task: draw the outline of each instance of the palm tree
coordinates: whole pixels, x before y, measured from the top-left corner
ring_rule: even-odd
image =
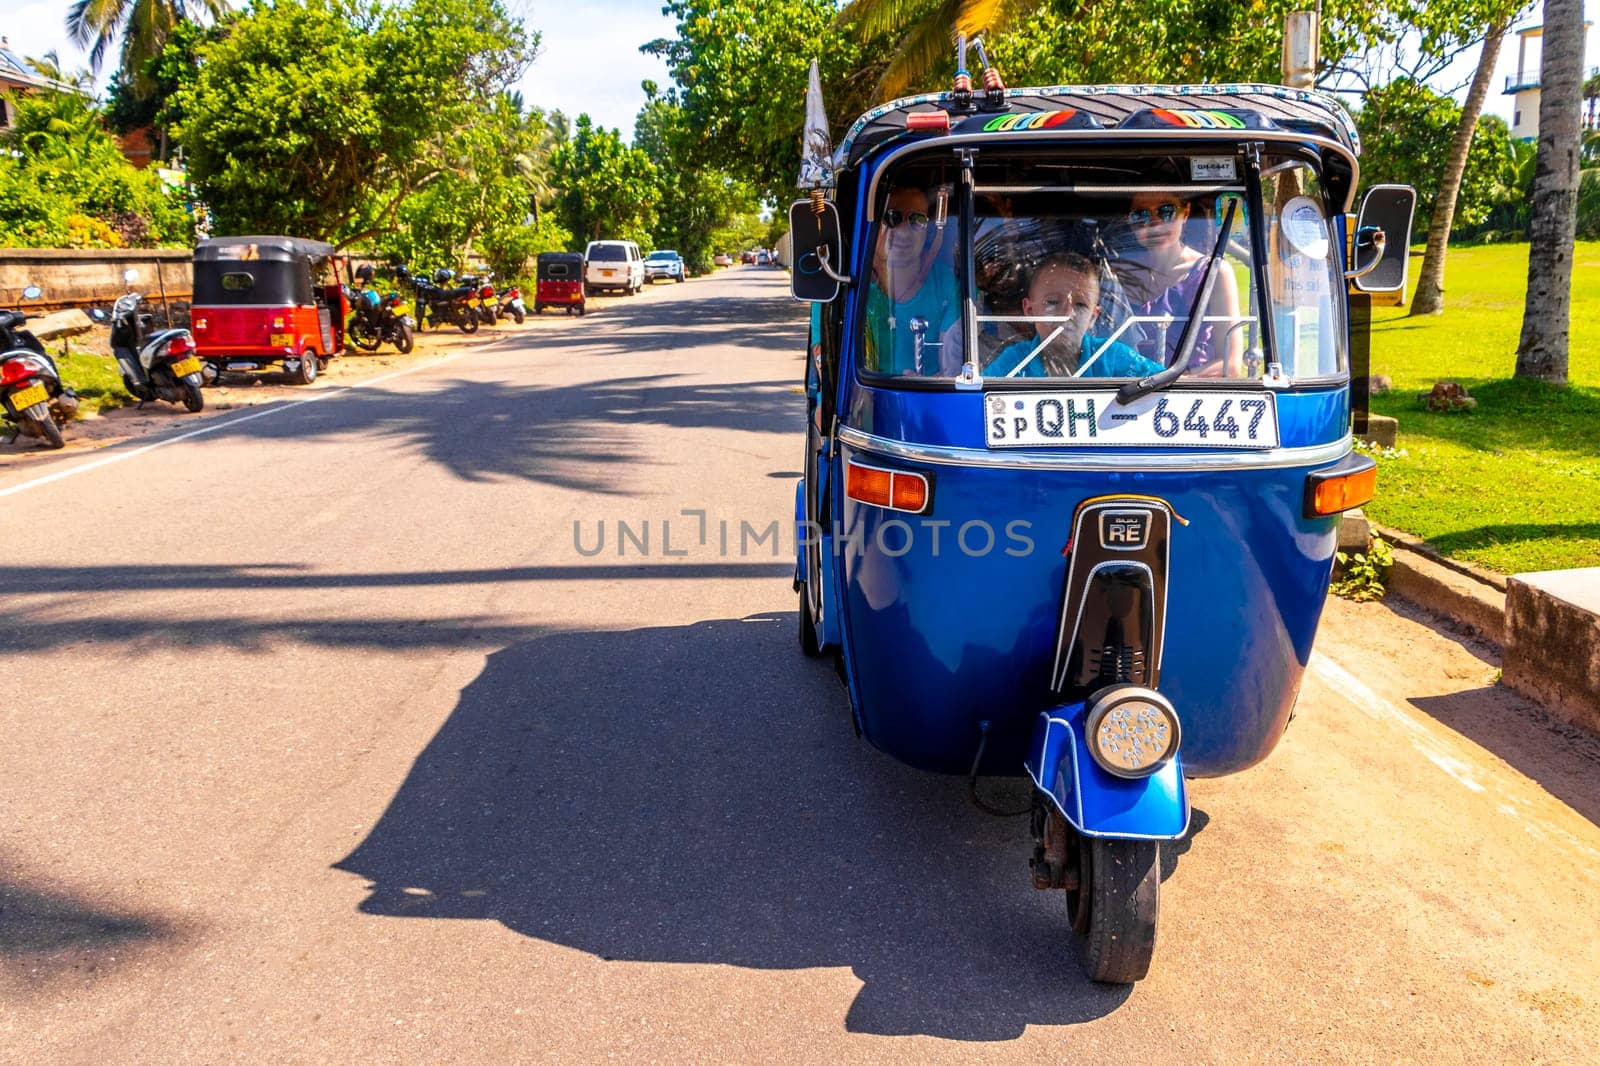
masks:
[[[1477,124],[1509,22],[1509,18],[1490,26],[1482,44],[1479,60],[1454,138],[1432,214],[1423,265],[1409,314],[1413,316],[1439,314],[1443,312],[1445,259],[1458,196]]]
[[[1537,378],[1561,386],[1567,382],[1572,271],[1581,144],[1582,62],[1585,35],[1582,0],[1545,0],[1541,66],[1538,146],[1531,219],[1529,270],[1522,331],[1517,353],[1515,377]]]
[[[1039,6],[1042,0],[851,0],[840,12],[838,19],[840,26],[854,25],[864,41],[884,34],[901,42],[877,86],[876,96],[887,99],[904,93],[910,86],[923,84],[938,66],[949,59],[956,33],[964,33],[970,37],[983,33],[1001,31],[1010,21]]]
[[[145,62],[160,54],[174,27],[181,21],[194,21],[201,15],[213,20],[223,16],[230,8],[228,0],[75,0],[68,11],[64,26],[75,45],[88,49],[91,69],[97,74],[112,43],[120,34],[122,42],[120,69],[123,77],[138,93],[146,90],[148,80],[144,72]]]

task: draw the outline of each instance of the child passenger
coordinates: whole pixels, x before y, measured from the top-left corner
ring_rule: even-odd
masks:
[[[1035,319],[1035,336],[1018,340],[1006,346],[983,370],[984,377],[1143,377],[1162,371],[1162,365],[1140,355],[1136,350],[1118,341],[1108,341],[1087,332],[1099,310],[1099,275],[1093,263],[1081,254],[1057,253],[1044,260],[1034,272],[1022,304],[1023,314]]]

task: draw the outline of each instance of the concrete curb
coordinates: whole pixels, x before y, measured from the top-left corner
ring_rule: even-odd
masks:
[[[1505,642],[1506,578],[1458,560],[1450,560],[1408,535],[1373,523],[1371,529],[1391,545],[1394,562],[1388,573],[1386,585],[1389,591],[1416,605],[1472,630],[1503,648]]]

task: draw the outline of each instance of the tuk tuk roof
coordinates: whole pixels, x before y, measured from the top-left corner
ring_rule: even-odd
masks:
[[[1067,128],[1113,130],[1162,128],[1154,113],[1213,111],[1236,116],[1248,125],[1239,127],[1168,125],[1173,135],[1218,137],[1248,128],[1296,131],[1334,140],[1352,155],[1359,154],[1359,138],[1349,111],[1334,95],[1319,91],[1249,83],[1189,85],[1101,85],[1006,89],[1004,109],[983,111],[984,93],[976,89],[971,99],[981,109],[964,113],[952,111],[950,133],[989,132],[1027,132],[1019,123],[1003,127],[996,120],[1045,112],[1076,112]],[[950,91],[901,98],[868,111],[852,126],[835,152],[834,164],[841,169],[858,164],[867,153],[906,134],[909,114],[954,108],[956,100]]]
[[[196,247],[194,256],[195,262],[232,261],[252,259],[284,260],[325,258],[334,254],[334,246],[325,242],[281,235],[256,235],[212,238],[200,242]]]

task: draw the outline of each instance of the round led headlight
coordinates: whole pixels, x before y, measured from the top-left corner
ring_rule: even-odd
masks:
[[[1156,691],[1140,686],[1120,686],[1104,692],[1096,698],[1086,717],[1086,741],[1091,754],[1104,770],[1119,777],[1136,778],[1153,774],[1178,751],[1181,734],[1178,717],[1170,701]]]

